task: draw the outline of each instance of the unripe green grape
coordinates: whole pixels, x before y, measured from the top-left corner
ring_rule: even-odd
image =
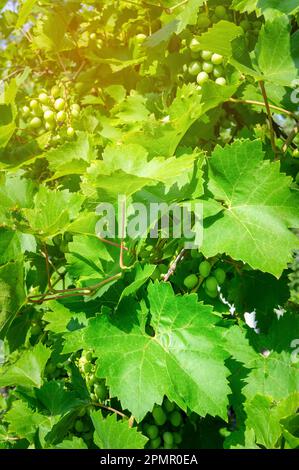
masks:
[[[94,41],[97,37],[96,33],[91,33],[90,36],[89,36],[92,41]]]
[[[57,111],[61,111],[63,110],[65,106],[65,102],[64,99],[60,98],[59,98],[55,100],[54,107]]]
[[[91,372],[93,368],[92,364],[88,363],[87,363],[83,365],[83,369],[85,373],[87,373]]]
[[[60,90],[59,86],[55,85],[51,88],[51,94],[54,99],[55,97],[55,99],[60,97],[61,93],[61,88]]]
[[[38,324],[33,324],[31,328],[31,334],[35,336],[39,335],[41,332],[42,331],[40,325]]]
[[[155,405],[155,406],[152,413],[155,423],[159,426],[163,426],[166,422],[167,421],[167,417],[164,411],[160,405]]]
[[[201,50],[200,43],[199,39],[197,37],[193,37],[190,42],[189,47],[189,49],[193,52],[199,52]]]
[[[210,20],[208,16],[204,13],[203,13],[199,15],[198,14],[198,18],[197,23],[198,27],[203,29],[207,28],[210,24]]]
[[[203,71],[209,74],[212,72],[214,67],[213,64],[212,64],[208,62],[204,62],[202,66]]]
[[[216,291],[218,286],[217,280],[214,276],[210,276],[206,279],[205,284],[205,285],[207,289],[208,290],[212,292],[212,291]]]
[[[205,285],[205,291],[208,296],[212,298],[214,298],[218,297],[218,291],[216,290],[212,291],[208,289],[207,288]]]
[[[32,118],[29,124],[30,127],[34,129],[37,129],[41,127],[42,123],[41,119],[39,117],[36,117]]]
[[[174,432],[173,435],[174,443],[177,444],[181,444],[182,440],[182,437],[180,433],[178,432]]]
[[[105,401],[108,397],[109,395],[108,390],[104,382],[100,382],[102,383],[96,383],[94,386],[94,392],[99,401]]]
[[[174,441],[173,436],[174,435],[170,432],[167,431],[163,433],[163,439],[164,443],[169,444],[167,445],[172,445]]]
[[[202,277],[207,278],[209,275],[211,271],[211,267],[210,263],[206,260],[204,261],[202,261],[199,266],[199,273]]]
[[[211,59],[213,53],[211,51],[207,51],[205,50],[201,52],[201,56],[203,60],[207,61]]]
[[[71,105],[71,115],[76,118],[77,117],[80,115],[80,106],[78,104],[75,104]]]
[[[172,402],[167,398],[164,401],[163,406],[165,410],[169,413],[173,411],[174,411],[175,407],[175,404]]]
[[[77,420],[75,423],[75,429],[78,433],[82,433],[84,429],[84,425],[82,421],[81,420]]]
[[[220,5],[216,6],[215,11],[215,15],[220,19],[225,18],[227,13],[226,10],[227,9],[223,6]]]
[[[199,73],[197,77],[197,83],[200,85],[204,84],[209,78],[208,74],[205,72],[203,71]]]
[[[45,129],[49,131],[49,130],[53,130],[56,126],[55,122],[45,122]]]
[[[75,133],[75,131],[72,127],[68,127],[67,130],[67,136],[71,138],[74,137]]]
[[[22,111],[22,113],[25,118],[29,116],[30,112],[30,108],[27,106],[23,106]]]
[[[225,282],[226,276],[226,274],[224,270],[220,268],[217,268],[213,273],[213,274],[217,281],[219,285],[221,285]]]
[[[222,66],[221,65],[219,66],[214,66],[213,72],[213,76],[216,78],[218,78],[222,77],[224,70]]]
[[[196,275],[194,274],[192,274],[188,276],[184,279],[184,286],[188,289],[192,289],[197,285],[198,281],[198,279]]]
[[[170,414],[169,419],[170,423],[175,427],[179,427],[181,425],[182,421],[182,417],[180,412],[176,410]]]
[[[299,149],[294,149],[292,153],[293,158],[299,158]]]
[[[66,120],[67,116],[65,111],[59,111],[57,114],[56,119],[57,117],[57,122],[62,123]]]
[[[202,70],[200,62],[194,61],[192,62],[191,62],[188,68],[188,71],[190,75],[194,76],[198,75],[198,73]]]
[[[218,77],[215,81],[215,83],[221,86],[225,86],[227,83],[225,78],[223,77]]]
[[[49,98],[47,94],[43,92],[44,93],[40,93],[38,99],[39,97],[39,100],[41,103],[45,105],[49,102]]]
[[[158,449],[160,447],[161,443],[161,439],[160,437],[156,437],[158,438],[149,441],[149,447],[152,449]]]
[[[79,417],[84,417],[86,414],[86,408],[83,408],[79,411],[78,416]]]
[[[39,106],[39,104],[37,100],[33,99],[34,100],[31,100],[29,105],[32,110],[36,110]]]
[[[150,425],[147,429],[146,433],[148,437],[152,440],[156,439],[159,435],[159,430],[157,426],[155,425]]]
[[[211,58],[211,62],[215,65],[220,65],[223,63],[223,59],[224,60],[222,55],[215,53],[214,53]]]
[[[87,351],[83,353],[84,356],[88,362],[91,362],[93,358],[93,355],[92,351]]]
[[[55,120],[55,114],[51,109],[50,111],[49,109],[44,112],[44,118],[46,122],[51,122]]]

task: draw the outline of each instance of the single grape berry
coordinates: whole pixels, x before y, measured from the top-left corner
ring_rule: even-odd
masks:
[[[166,422],[167,421],[167,417],[164,411],[160,405],[155,405],[155,406],[152,413],[155,423],[159,426],[163,426]]]
[[[292,153],[293,158],[299,158],[299,149],[294,149]]]
[[[59,98],[55,100],[54,107],[57,111],[61,111],[63,110],[65,106],[65,102],[64,99],[60,98]]]
[[[209,74],[210,73],[212,72],[214,67],[213,64],[212,64],[208,62],[204,62],[202,66],[203,71]]]
[[[92,41],[96,39],[97,37],[96,33],[91,33],[90,36],[89,36]]]
[[[209,78],[208,74],[205,72],[203,71],[199,73],[197,77],[197,82],[200,86],[201,85],[206,82]]]
[[[223,77],[218,77],[215,81],[215,83],[221,86],[225,86],[227,83],[225,78]]]
[[[188,68],[188,71],[190,75],[194,76],[198,75],[198,74],[201,70],[201,64],[199,63],[200,62],[195,61],[191,62]]]
[[[75,423],[75,427],[74,425],[76,431],[79,433],[83,432],[84,428],[84,425],[82,421],[81,420],[77,420]]]
[[[75,131],[72,127],[68,127],[67,130],[67,136],[71,138],[75,135]]]
[[[101,383],[96,383],[94,386],[94,392],[99,401],[105,401],[108,397],[108,390],[104,382],[99,382]]]
[[[226,17],[226,8],[223,6],[220,5],[216,6],[215,10],[215,14],[217,17],[217,18],[221,19]]]
[[[212,298],[214,298],[218,297],[218,292],[217,290],[211,291],[205,286],[205,291],[208,296]]]
[[[175,404],[172,402],[167,398],[164,401],[163,406],[166,412],[170,413],[170,412],[174,411],[175,407]]]
[[[210,263],[206,260],[204,261],[202,261],[199,266],[199,274],[203,277],[205,278],[208,277],[211,271],[211,267]]]
[[[25,118],[29,116],[30,112],[30,108],[27,106],[23,106],[22,111],[22,113]]]
[[[43,92],[44,93],[40,93],[38,99],[39,97],[39,101],[43,104],[47,104],[49,102],[49,98],[47,94]]]
[[[42,124],[42,122],[40,118],[39,117],[36,117],[32,118],[29,124],[30,127],[36,129],[40,128]]]
[[[192,274],[188,276],[184,279],[184,286],[188,289],[192,289],[197,285],[198,281],[198,279],[196,275],[194,274]]]
[[[83,367],[84,372],[87,373],[91,372],[93,368],[92,364],[88,363],[85,363]]]
[[[217,291],[218,284],[216,278],[212,276],[210,276],[206,279],[205,284],[206,287],[209,291],[214,292],[212,291]]]
[[[148,437],[152,440],[156,439],[159,435],[159,428],[155,425],[150,425],[147,429],[146,433]]]
[[[219,285],[221,285],[225,282],[226,276],[226,274],[224,270],[220,268],[217,268],[213,273],[213,274],[217,281]]]
[[[211,62],[215,65],[221,65],[223,62],[223,56],[219,54],[214,53],[211,58]]]
[[[33,324],[31,327],[31,334],[35,336],[39,335],[41,332],[42,331],[40,325],[38,324]]]
[[[78,104],[75,104],[71,105],[71,115],[76,118],[79,116],[80,112],[80,106]]]
[[[203,13],[199,15],[198,14],[198,18],[197,23],[198,27],[203,29],[207,28],[210,24],[210,20],[208,16],[204,13]]]
[[[29,105],[32,110],[34,110],[38,108],[39,106],[39,104],[37,100],[33,99],[34,100],[31,100]]]
[[[156,437],[158,438],[149,441],[149,447],[152,449],[158,449],[160,447],[161,443],[161,439],[160,437]]]
[[[170,414],[169,419],[170,423],[175,427],[179,427],[181,425],[182,421],[182,417],[180,412],[176,410]]]
[[[66,120],[67,116],[65,112],[66,111],[59,111],[57,114],[56,119],[57,117],[57,122],[62,123]]]
[[[91,362],[93,358],[93,354],[92,351],[86,351],[84,354],[85,357],[88,362]]]
[[[53,130],[54,129],[56,125],[54,121],[52,122],[45,122],[45,129],[51,131],[49,130]]]
[[[167,445],[172,445],[174,441],[173,436],[174,435],[170,432],[164,432],[163,435],[163,439],[164,443],[169,444]]]
[[[199,52],[201,50],[200,43],[199,39],[195,37],[194,36],[190,42],[189,47],[192,52]]]
[[[201,54],[202,59],[206,61],[210,60],[212,56],[212,52],[210,51],[202,51]]]
[[[55,120],[55,113],[51,110],[46,110],[44,113],[44,117],[45,121],[50,122]]]
[[[218,78],[222,76],[224,71],[223,67],[221,66],[214,66],[213,71],[213,76],[216,78]]]
[[[56,98],[60,97],[61,93],[61,89],[56,85],[54,85],[51,89],[51,93],[52,97],[56,99]]]

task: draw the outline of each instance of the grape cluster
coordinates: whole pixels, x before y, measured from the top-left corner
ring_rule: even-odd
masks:
[[[36,98],[28,99],[28,104],[24,105],[22,109],[22,116],[25,121],[26,127],[39,134],[49,131],[52,135],[52,143],[56,143],[60,141],[62,137],[69,138],[73,138],[75,135],[75,131],[72,125],[72,121],[80,116],[80,106],[76,103],[70,103],[66,97],[63,86],[54,85],[49,95],[46,90],[42,90]]]
[[[74,432],[77,433],[82,436],[85,441],[89,442],[93,440],[93,429],[91,421],[89,416],[86,411],[86,408],[82,408],[79,412],[73,426]]]
[[[184,421],[182,411],[178,408],[176,404],[165,398],[162,405],[155,405],[151,414],[149,413],[142,424],[142,432],[149,438],[148,447],[152,449],[164,448],[165,449],[176,449],[182,442],[182,434]]]
[[[95,374],[96,370],[95,359],[93,355],[92,351],[83,351],[81,356],[78,361],[79,370],[84,377],[89,390],[91,399],[95,402],[103,402],[109,398],[109,392],[104,379],[97,378]]]
[[[200,88],[208,79],[213,79],[219,86],[225,86],[227,82],[225,76],[225,62],[223,56],[212,51],[202,50],[200,42],[200,37],[194,35],[189,44],[190,57],[191,59],[189,63],[184,64],[183,68],[184,76],[190,81],[195,80]]]
[[[199,266],[199,275],[193,274],[188,275],[184,280],[184,286],[189,290],[193,290],[197,285],[202,285],[207,295],[212,298],[216,298],[219,293],[218,287],[224,284],[226,278],[226,274],[224,270],[219,267],[215,267],[207,260],[203,260]]]

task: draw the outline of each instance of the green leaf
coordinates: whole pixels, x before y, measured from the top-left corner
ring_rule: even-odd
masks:
[[[139,432],[138,432],[136,428],[129,428],[129,420],[117,420],[116,414],[109,415],[104,419],[101,411],[91,412],[91,418],[95,428],[94,439],[99,448],[104,449],[143,449],[148,439]]]
[[[79,406],[81,402],[77,397],[75,392],[65,390],[63,382],[51,381],[44,384],[40,389],[36,390],[36,395],[38,399],[47,410],[51,416],[62,416]]]
[[[297,78],[298,71],[295,65],[291,54],[290,35],[290,26],[288,18],[284,16],[275,18],[273,21],[267,21],[262,28],[256,48],[255,52],[257,60],[258,67],[262,74],[264,80],[283,86],[291,86],[292,82]]]
[[[16,400],[18,401],[14,401],[13,407],[5,414],[5,419],[9,424],[8,429],[10,433],[19,437],[20,438],[26,438],[29,442],[33,442],[35,436],[37,431],[40,426],[47,427],[51,426],[48,417],[36,412],[30,408],[26,403],[21,400]]]
[[[280,173],[280,162],[270,162],[264,159],[261,144],[257,141],[236,141],[235,143],[224,148],[216,147],[209,164],[209,189],[222,206],[223,212],[217,217],[208,222],[204,229],[203,253],[208,257],[214,256],[218,253],[225,253],[235,259],[247,263],[252,267],[279,277],[291,259],[291,252],[298,244],[296,237],[287,228],[298,226],[298,195],[290,190],[291,179]]]
[[[40,343],[29,350],[26,350],[16,362],[3,367],[0,374],[0,386],[10,386],[33,387],[41,387],[42,383],[42,377],[45,366],[51,354],[51,350]]]
[[[66,439],[59,443],[54,446],[53,447],[53,448],[58,449],[88,449],[88,447],[82,438],[76,437],[77,436],[72,436],[72,439]]]
[[[22,260],[17,261],[6,264],[0,268],[0,332],[1,334],[7,330],[23,303],[25,299],[24,284],[24,269]]]
[[[153,273],[155,271],[156,267],[155,265],[145,264],[144,269],[139,265],[137,265],[136,269],[135,280],[130,284],[123,290],[119,300],[119,303],[123,298],[133,294],[148,280]]]
[[[80,330],[81,342],[88,348],[95,349],[101,365],[98,373],[107,380],[111,395],[119,398],[123,407],[129,409],[139,422],[156,402],[160,404],[165,394],[185,409],[187,407],[203,416],[208,413],[213,416],[218,415],[226,419],[227,395],[229,391],[226,381],[228,372],[223,362],[226,354],[221,345],[222,330],[215,325],[218,318],[212,311],[211,307],[198,303],[196,295],[184,296],[175,296],[169,284],[163,283],[156,283],[149,286],[149,295],[151,324],[155,332],[154,336],[147,335],[139,324],[135,313],[137,305],[124,299],[117,316],[110,318],[104,314],[90,321],[86,329]],[[72,334],[67,339],[72,344]]]
[[[295,14],[299,9],[297,0],[288,0],[287,2],[284,0],[233,0],[232,5],[233,8],[243,13],[245,12],[250,13],[257,9],[257,13],[261,12],[266,18],[272,18],[278,15],[284,14],[288,15]]]
[[[32,11],[34,7],[37,2],[37,0],[25,0],[22,4],[20,10],[18,14],[18,19],[16,25],[16,29],[18,29],[22,27],[27,20]]]
[[[86,314],[82,312],[82,313],[71,312],[68,308],[56,301],[51,301],[47,303],[49,310],[43,316],[43,320],[48,323],[45,327],[45,331],[51,331],[57,334],[64,333],[69,331],[73,331],[79,328],[84,326],[86,323]]]
[[[214,52],[222,55],[229,58],[232,54],[231,42],[235,39],[244,34],[242,28],[229,21],[222,20],[217,23],[205,33],[200,36],[200,46],[202,50],[210,50]]]

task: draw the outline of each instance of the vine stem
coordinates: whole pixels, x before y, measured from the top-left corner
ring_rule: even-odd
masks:
[[[109,406],[105,405],[101,403],[92,403],[92,405],[97,406],[112,412],[117,414],[123,418],[130,419],[126,415],[118,410],[115,409]]]
[[[254,100],[246,100],[240,99],[230,98],[227,102],[243,104],[248,104],[264,107],[267,105],[263,102]],[[275,110],[279,112],[287,115],[291,117],[296,118],[295,114],[292,112],[280,107],[273,105],[268,102],[269,108]]]
[[[273,127],[272,116],[270,107],[266,91],[264,82],[262,80],[258,82],[262,93],[266,109],[268,117],[271,144],[275,157],[276,161],[278,158],[278,150],[276,146],[275,139],[275,135]]]
[[[294,139],[299,132],[299,122],[297,122],[291,133],[289,135],[287,139],[282,148],[282,150],[284,154],[287,152],[288,148],[291,144]]]
[[[168,271],[164,277],[164,282],[167,282],[169,279],[174,273],[176,269],[178,264],[184,256],[186,252],[186,250],[187,249],[183,248],[170,266]]]

